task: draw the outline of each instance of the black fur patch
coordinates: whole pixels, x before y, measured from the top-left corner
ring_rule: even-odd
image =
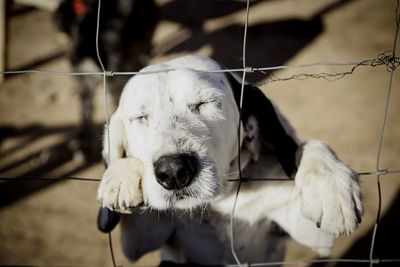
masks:
[[[108,208],[100,208],[98,214],[97,221],[97,225],[99,230],[104,233],[108,233],[112,231],[118,223],[120,219],[120,216],[117,212],[109,210]]]
[[[275,154],[285,172],[289,177],[293,177],[297,170],[296,163],[296,153],[298,146],[294,139],[286,132],[278,117],[275,109],[271,102],[263,93],[260,89],[249,84],[244,84],[243,103],[241,114],[243,123],[246,124],[246,122],[251,115],[255,116],[259,124],[260,132],[262,139],[262,146],[261,151],[268,146],[272,146],[273,153]],[[239,109],[241,90],[241,85],[232,74],[228,73],[227,78],[231,86],[237,104]]]

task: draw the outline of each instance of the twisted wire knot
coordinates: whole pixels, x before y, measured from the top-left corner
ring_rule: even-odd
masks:
[[[393,72],[400,64],[400,58],[392,55],[388,55],[383,53],[378,55],[377,60],[380,64],[386,65],[386,68],[388,72]]]

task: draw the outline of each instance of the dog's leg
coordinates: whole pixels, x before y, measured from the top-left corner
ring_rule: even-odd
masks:
[[[140,188],[142,167],[139,160],[123,158],[124,154],[123,140],[125,135],[122,121],[115,114],[111,117],[109,128],[105,127],[105,131],[103,145],[103,158],[106,168],[103,178],[100,184],[97,197],[102,206],[99,210],[97,219],[97,223],[99,230],[105,233],[109,233],[113,230],[120,220],[120,216],[119,212],[130,212],[129,207],[119,208],[119,203],[129,203],[126,205],[136,205],[142,201]],[[121,187],[131,184],[135,187],[127,187],[134,193],[133,197],[126,194],[126,189],[123,189],[124,195],[126,199],[120,200],[116,199],[120,197],[119,193],[115,196],[113,190],[119,190],[117,182],[121,182]],[[114,196],[114,203],[111,201]],[[118,160],[118,164],[114,162]],[[115,209],[109,207],[115,207]]]
[[[138,159],[133,157],[123,158],[124,156],[125,133],[123,123],[119,116],[119,111],[117,111],[110,120],[109,131],[105,130],[105,133],[103,155],[105,161],[108,166],[104,174],[98,190],[98,195],[97,197],[102,207],[106,207],[113,211],[118,211],[124,213],[130,213],[130,208],[136,207],[143,202],[141,186],[141,182],[144,171],[143,163]]]
[[[143,164],[139,159],[132,157],[124,158],[126,137],[124,126],[119,114],[119,109],[113,115],[110,120],[109,129],[105,129],[103,144],[103,155],[107,168],[104,174],[98,190],[98,200],[101,204],[101,206],[120,212],[129,213],[129,209],[138,205],[143,202],[141,186],[141,182],[144,170],[143,169]]]
[[[143,174],[143,163],[139,160],[132,157],[126,158],[116,159],[109,165],[104,174],[99,186],[97,198],[102,207],[105,207],[113,211],[117,211],[123,213],[131,213],[130,209],[135,207],[142,203],[143,201],[141,186],[141,182]]]
[[[295,179],[296,187],[300,194],[302,202],[302,212],[304,216],[312,220],[318,227],[337,236],[343,234],[348,235],[353,232],[361,221],[361,217],[363,210],[361,199],[361,191],[358,181],[358,175],[352,170],[338,159],[334,152],[325,144],[316,140],[306,142],[301,148],[301,159]]]
[[[347,166],[340,161],[328,146],[319,141],[309,141],[299,148],[298,153],[299,157],[298,170],[295,176],[295,180],[283,181],[268,181],[262,186],[255,182],[244,183],[238,199],[235,216],[253,223],[265,217],[277,222],[293,239],[317,252],[322,256],[329,255],[335,239],[339,234],[349,234],[355,230],[360,220],[363,211],[361,199],[361,193],[356,174]],[[235,199],[234,194],[215,203],[213,207],[223,213],[231,210]],[[260,173],[265,172],[266,178],[271,170],[267,166],[266,170],[251,169],[249,173]],[[262,154],[257,164],[249,165],[249,168],[268,162]]]
[[[339,160],[332,150],[325,144],[319,141],[312,140],[307,142],[300,147],[298,152],[299,160],[298,170],[295,177],[295,182],[290,185],[286,193],[287,204],[280,208],[271,210],[268,216],[280,224],[295,240],[312,248],[323,256],[328,256],[336,236],[337,237],[342,234],[348,235],[354,231],[360,222],[363,211],[361,199],[361,191],[359,186],[357,174]],[[285,193],[281,195],[285,199]]]

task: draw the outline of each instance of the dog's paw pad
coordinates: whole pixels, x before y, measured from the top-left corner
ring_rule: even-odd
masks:
[[[117,159],[111,163],[109,167],[106,170],[100,183],[98,190],[97,198],[101,206],[109,208],[109,209],[123,213],[131,213],[131,209],[137,206],[143,202],[141,186],[141,181],[143,173],[143,167],[141,162],[134,158],[125,158],[121,159]]]

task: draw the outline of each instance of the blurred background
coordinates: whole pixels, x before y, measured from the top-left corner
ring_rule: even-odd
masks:
[[[38,181],[16,179],[0,181],[0,265],[69,266],[112,266],[107,235],[100,233],[96,226],[98,204],[95,199],[98,182],[56,179],[69,176],[101,178],[104,168],[100,159],[101,131],[106,117],[100,75],[88,80],[65,75],[17,74],[2,76],[0,88],[0,178],[22,177],[26,178],[51,177],[55,179]],[[261,0],[251,2],[247,46],[247,66],[257,67],[322,62],[353,62],[376,58],[379,53],[392,49],[395,29],[396,0]],[[242,43],[246,5],[245,1],[211,0],[156,0],[154,6],[148,4],[130,9],[104,8],[100,31],[100,52],[108,71],[135,71],[143,65],[158,62],[188,54],[196,54],[212,57],[228,68],[240,68],[242,64]],[[336,73],[349,71],[352,67],[317,66],[312,68],[281,70],[263,74],[249,74],[248,79],[254,83],[264,83],[260,88],[281,110],[293,125],[301,139],[320,139],[330,144],[340,158],[358,172],[375,172],[380,131],[383,118],[389,75],[385,66],[360,66],[352,74],[333,82],[322,79],[313,79],[266,82],[300,73]],[[94,58],[95,48],[93,41],[96,26],[93,6],[97,7],[96,0],[64,1],[69,9],[59,10],[59,0],[0,0],[0,69],[5,70],[19,70],[36,69],[63,72],[100,70],[97,63],[86,63],[87,58]],[[400,251],[396,243],[400,238],[400,173],[382,176],[382,215],[377,234],[375,256],[384,259],[400,259]],[[349,237],[339,237],[330,258],[345,258],[368,259],[372,232],[378,208],[376,175],[360,177],[364,198],[365,214],[358,230]],[[400,170],[400,75],[395,72],[387,122],[382,149],[380,168]],[[156,266],[159,262],[158,252],[150,253],[136,263],[131,263],[123,256],[119,243],[119,228],[112,233],[117,264],[127,266]],[[293,241],[289,241],[285,260],[316,259],[316,254]],[[113,77],[107,77],[109,86],[118,92],[122,82]],[[106,33],[118,29],[126,39]],[[332,263],[318,266],[352,266],[348,264]],[[84,110],[88,104],[90,111],[89,122]],[[103,0],[104,4],[114,6],[114,1]],[[134,21],[129,11],[139,13]],[[82,140],[91,141],[89,149]],[[91,87],[89,94],[84,87]],[[91,104],[82,103],[89,99]]]

